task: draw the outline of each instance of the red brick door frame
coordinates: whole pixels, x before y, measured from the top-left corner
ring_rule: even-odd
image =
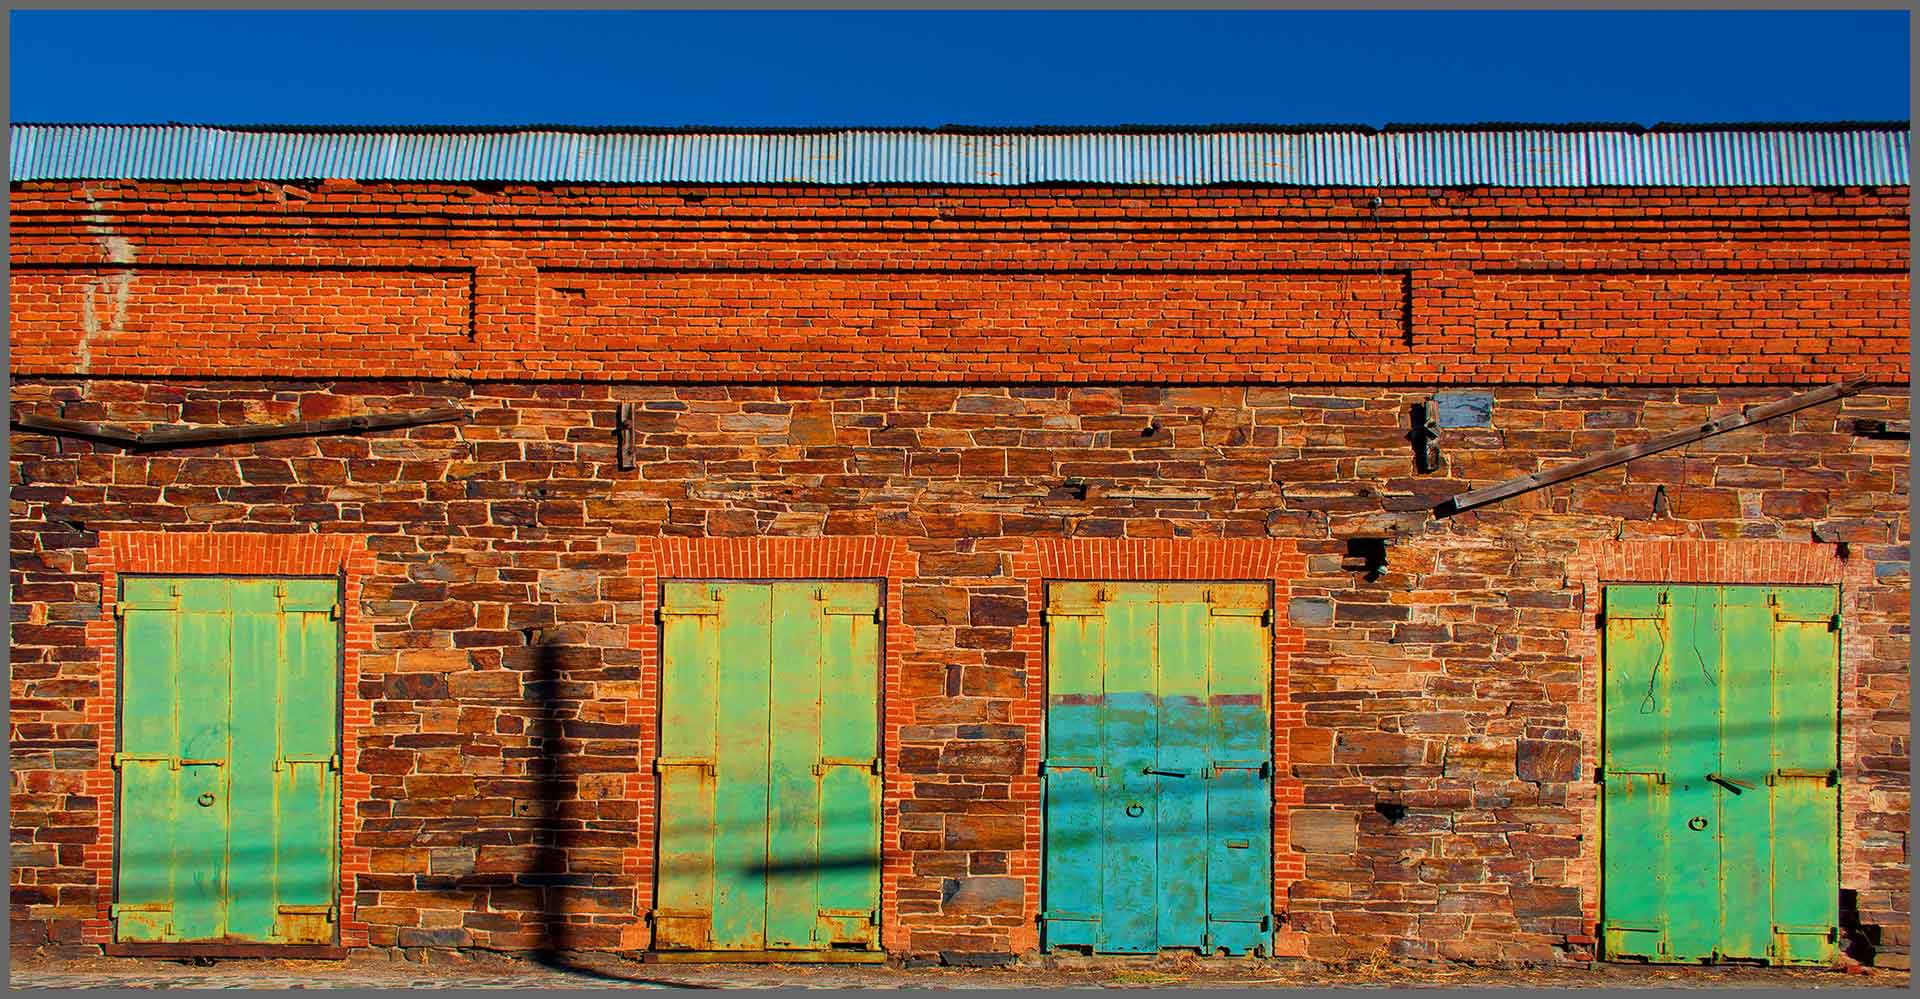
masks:
[[[638,604],[638,617],[629,619],[629,647],[641,653],[640,697],[627,703],[626,723],[640,727],[640,759],[626,792],[636,808],[637,842],[623,859],[622,870],[635,884],[636,918],[622,935],[623,949],[651,948],[651,926],[640,917],[654,906],[659,787],[649,764],[658,751],[661,650],[657,612],[664,581],[759,581],[812,579],[879,580],[883,585],[879,705],[882,765],[881,804],[881,940],[884,950],[903,949],[907,938],[899,919],[898,886],[911,872],[911,858],[899,848],[900,822],[899,802],[908,796],[910,784],[899,768],[900,730],[908,721],[901,696],[902,663],[912,644],[912,630],[898,621],[905,580],[918,573],[918,557],[898,538],[862,537],[806,538],[686,538],[642,537],[629,557],[629,575]]]
[[[94,873],[97,894],[94,914],[81,923],[82,940],[104,946],[114,943],[110,912],[115,886],[117,783],[110,763],[116,746],[119,690],[120,630],[115,611],[120,575],[323,576],[342,581],[339,865],[337,890],[339,946],[351,948],[368,945],[368,927],[355,919],[355,879],[369,870],[369,849],[358,842],[356,815],[370,792],[370,779],[358,769],[359,730],[371,721],[371,705],[359,692],[360,656],[371,648],[372,627],[359,612],[362,583],[374,566],[364,537],[349,535],[106,531],[87,553],[88,571],[100,577],[101,615],[85,625],[85,644],[100,656],[97,692],[83,699],[83,716],[95,728],[97,751],[96,765],[84,776],[86,791],[97,803],[97,836],[84,852],[85,866]]]
[[[1856,667],[1872,653],[1857,625],[1857,600],[1872,580],[1872,561],[1842,558],[1838,545],[1770,540],[1679,540],[1584,540],[1568,565],[1568,579],[1581,581],[1583,597],[1582,627],[1574,639],[1582,645],[1581,699],[1570,708],[1570,724],[1581,736],[1581,767],[1567,797],[1584,830],[1580,854],[1568,867],[1568,883],[1580,891],[1583,926],[1598,954],[1597,926],[1600,914],[1599,825],[1599,785],[1592,780],[1599,764],[1599,709],[1602,702],[1603,641],[1598,624],[1604,586],[1620,584],[1821,585],[1837,587],[1841,622],[1839,677],[1839,744],[1841,781],[1839,874],[1841,885],[1859,884],[1866,872],[1858,852],[1858,838],[1847,835],[1848,818],[1867,814],[1866,788],[1857,780],[1861,716]]]
[[[1290,677],[1295,658],[1304,650],[1304,633],[1288,621],[1286,609],[1294,580],[1304,575],[1306,560],[1293,541],[1261,539],[1028,539],[1014,555],[1014,577],[1026,584],[1028,621],[1015,629],[1014,646],[1030,664],[1026,695],[1014,709],[1011,721],[1026,731],[1026,768],[1014,781],[1012,794],[1026,805],[1025,848],[1012,856],[1009,873],[1025,881],[1025,918],[1010,940],[1016,952],[1039,948],[1038,917],[1041,899],[1043,807],[1039,762],[1044,755],[1045,683],[1045,633],[1040,611],[1045,607],[1045,585],[1050,582],[1079,581],[1145,582],[1156,581],[1264,581],[1272,586],[1272,732],[1273,912],[1284,915],[1288,889],[1305,875],[1305,859],[1289,845],[1290,811],[1304,802],[1304,784],[1291,776],[1289,732],[1304,723],[1304,709],[1292,701]],[[1304,942],[1294,931],[1276,930],[1273,949],[1280,955],[1305,956]]]

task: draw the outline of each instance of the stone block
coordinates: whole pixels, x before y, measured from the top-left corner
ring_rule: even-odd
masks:
[[[1562,783],[1574,780],[1578,775],[1580,748],[1577,743],[1557,741],[1521,740],[1517,743],[1516,772],[1519,779],[1543,783]]]
[[[1334,606],[1332,601],[1326,598],[1308,597],[1297,597],[1289,599],[1287,611],[1288,619],[1291,623],[1304,627],[1317,627],[1331,624],[1334,618]]]
[[[1294,809],[1288,815],[1289,844],[1297,850],[1307,853],[1345,854],[1354,852],[1358,847],[1357,815],[1352,812],[1328,809]]]
[[[1009,877],[969,876],[943,879],[941,893],[943,909],[948,912],[1017,915],[1022,912],[1024,900],[1024,885],[1021,880]]]

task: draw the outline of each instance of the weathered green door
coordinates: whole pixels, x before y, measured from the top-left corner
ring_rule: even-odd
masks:
[[[660,754],[653,764],[661,790],[654,947],[701,951],[878,950],[880,803],[878,742],[879,592],[872,582],[668,583],[664,586]]]
[[[1838,642],[1835,590],[1817,587],[1713,586],[1612,586],[1607,588],[1603,760],[1602,921],[1604,956],[1671,962],[1733,960],[1826,964],[1837,954]]]
[[[115,922],[117,939],[124,942],[330,943],[335,939],[338,811],[338,586],[332,579],[127,577],[117,609],[123,619],[119,750],[112,759],[119,781]]]
[[[1152,953],[1164,948],[1265,952],[1271,941],[1270,593],[1264,584],[1181,583],[1057,583],[1050,586],[1047,610],[1048,690],[1045,761],[1044,942],[1049,949],[1069,945],[1110,953]]]

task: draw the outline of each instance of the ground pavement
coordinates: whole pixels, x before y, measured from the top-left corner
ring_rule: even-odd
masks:
[[[601,953],[539,959],[489,954],[416,953],[412,955],[361,954],[344,961],[232,960],[198,964],[182,960],[58,957],[15,953],[8,980],[13,988],[606,988],[610,987],[675,988],[779,987],[948,989],[1030,987],[1069,988],[1156,987],[1406,987],[1410,986],[1843,988],[1850,987],[1907,988],[1910,976],[1904,971],[1864,969],[1855,972],[1741,967],[1654,967],[1609,964],[1551,969],[1504,969],[1370,963],[1335,966],[1307,962],[1178,958],[1108,959],[1057,959],[1033,966],[988,968],[786,965],[661,965]]]

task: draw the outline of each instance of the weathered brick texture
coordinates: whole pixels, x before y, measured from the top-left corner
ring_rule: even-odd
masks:
[[[113,804],[94,781],[112,689],[101,551],[127,534],[338,539],[366,553],[346,625],[365,634],[353,682],[367,717],[353,732],[351,917],[372,946],[637,947],[647,944],[658,652],[648,635],[654,579],[730,565],[782,576],[813,565],[778,544],[837,545],[821,572],[887,580],[886,935],[898,952],[1022,950],[1035,942],[1040,569],[1050,545],[1161,545],[1178,560],[1230,542],[1286,555],[1275,619],[1287,655],[1275,701],[1287,825],[1275,831],[1283,948],[1314,956],[1548,961],[1593,952],[1596,587],[1635,557],[1699,572],[1829,572],[1842,588],[1845,633],[1843,871],[1857,952],[1905,953],[1908,913],[1908,444],[1853,434],[1854,419],[1906,420],[1906,192],[1391,192],[1379,219],[1347,192],[480,189],[329,185],[15,185],[13,412],[136,425],[257,423],[457,405],[468,424],[145,453],[15,431],[11,469],[13,931],[15,943],[80,942],[108,899],[98,858]],[[1443,497],[1865,372],[1879,383],[1862,394],[1441,521],[1425,513]],[[1414,474],[1407,411],[1445,381],[1492,393],[1491,426],[1443,430],[1441,470]],[[82,322],[131,255],[139,280],[221,266],[195,304],[132,297],[118,333]],[[1379,578],[1342,567],[1352,535],[1391,539]],[[616,469],[617,404],[634,403],[637,469]]]
[[[1907,377],[1905,195],[1875,190],[1391,191],[1379,208],[1349,191],[908,190],[531,188],[329,182],[320,186],[31,182],[14,187],[14,372],[33,374],[414,377],[718,381],[1298,383],[1352,380],[1402,382],[1797,383],[1850,375]],[[168,334],[190,328],[209,348],[188,359]]]

